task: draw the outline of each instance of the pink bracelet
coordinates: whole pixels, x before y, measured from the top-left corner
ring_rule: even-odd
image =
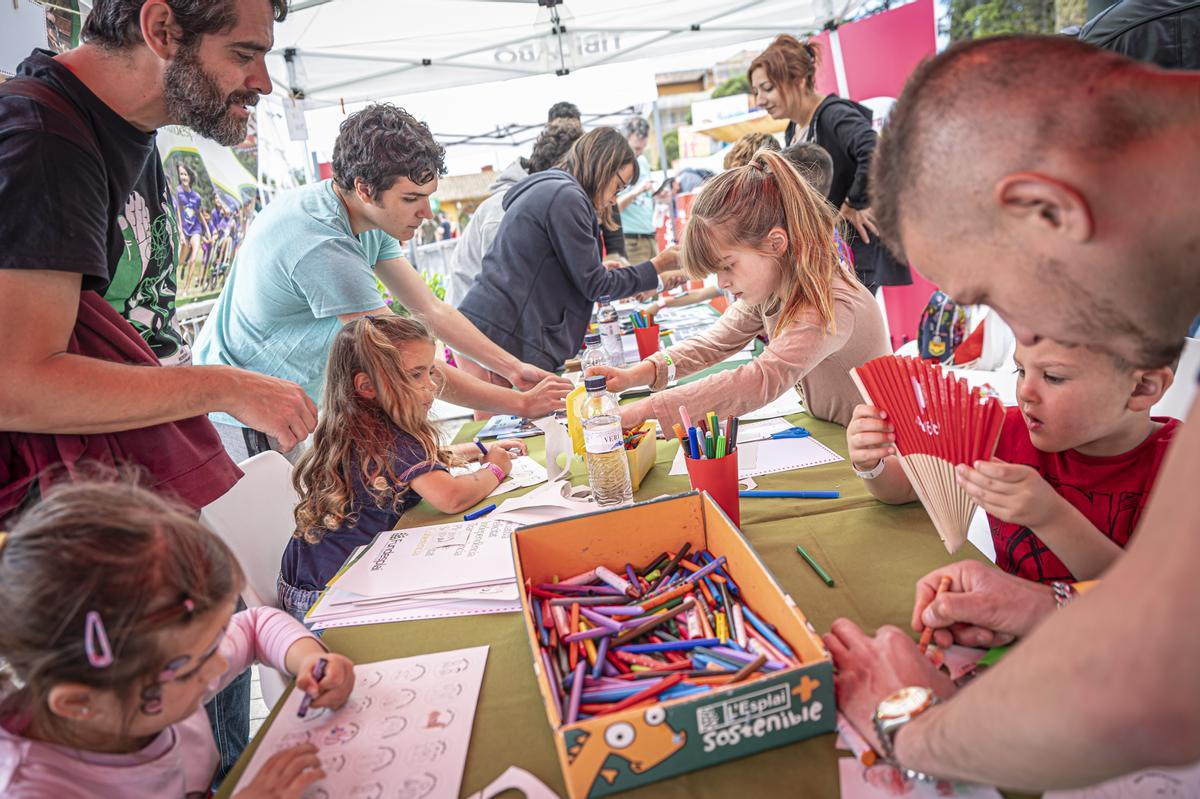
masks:
[[[491,472],[497,479],[499,483],[503,483],[505,479],[505,475],[501,469],[495,463],[484,463],[484,468]]]

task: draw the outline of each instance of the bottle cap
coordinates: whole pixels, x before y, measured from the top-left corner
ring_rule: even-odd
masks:
[[[590,392],[595,391],[601,391],[606,390],[606,377],[602,375],[592,376],[586,377],[584,382],[586,390]]]
[[[599,305],[605,305],[611,303],[611,297],[608,295],[604,295],[599,298]]]
[[[596,333],[590,333],[585,335],[584,342],[585,346],[589,348],[600,346],[602,340],[600,334]]]

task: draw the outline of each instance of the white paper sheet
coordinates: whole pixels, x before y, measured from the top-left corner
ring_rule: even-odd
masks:
[[[510,498],[500,505],[490,518],[525,525],[554,521],[595,511],[600,509],[591,498],[590,488],[583,486],[576,487],[561,479],[539,487],[520,497]]]
[[[743,444],[756,441],[769,439],[774,434],[788,430],[794,425],[782,418],[776,418],[762,421],[743,424],[739,422],[737,439],[739,444]]]
[[[380,799],[384,796],[409,796],[424,799],[458,799],[488,647],[484,646],[355,666],[356,684],[349,700],[340,710],[311,709],[304,719],[296,715],[303,694],[293,690],[267,732],[240,782],[248,786],[270,755],[305,742],[315,743],[326,776],[305,791],[305,799]]]
[[[547,481],[548,477],[546,468],[529,456],[525,455],[512,458],[510,473],[502,483],[487,496],[491,497],[510,492],[517,489],[533,486]],[[451,475],[456,476],[472,473],[483,468],[481,462],[473,462],[464,466],[450,468]]]
[[[521,610],[520,600],[513,602],[435,602],[410,608],[390,609],[374,612],[359,610],[349,613],[306,617],[306,621],[314,631],[333,628],[434,619],[516,612]]]
[[[380,533],[364,555],[332,583],[342,590],[365,596],[414,595],[432,591],[494,584],[515,579],[509,536],[516,524],[487,516],[477,520]]]
[[[1154,799],[1194,797],[1200,796],[1200,762],[1189,766],[1171,769],[1163,768],[1150,769],[1123,776],[1098,785],[1077,789],[1045,792],[1042,799]]]
[[[745,422],[770,419],[800,413],[805,411],[795,390],[789,390],[782,396],[759,409],[750,413],[741,415],[739,425]]]
[[[506,791],[511,790],[519,791],[526,799],[560,799],[557,795],[536,777],[528,772],[516,766],[510,766],[507,770],[480,792],[472,795],[467,799],[493,799]]]
[[[895,767],[880,763],[870,767],[863,766],[855,758],[838,758],[841,799],[890,799],[897,796],[904,796],[910,799],[938,799],[949,796],[958,799],[1003,799],[995,788],[990,787],[955,784],[947,782],[929,783],[914,781],[905,782]]]
[[[841,461],[842,457],[814,438],[809,437],[797,439],[785,439],[738,443],[739,461],[739,478],[751,477],[782,472]],[[682,476],[688,472],[681,447],[677,452],[669,474]]]

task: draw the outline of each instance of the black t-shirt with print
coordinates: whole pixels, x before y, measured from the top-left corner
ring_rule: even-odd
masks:
[[[136,129],[100,100],[48,51],[37,49],[18,68],[16,78],[0,85],[0,213],[0,268],[55,270],[81,273],[83,290],[95,290],[133,326],[165,366],[190,362],[190,350],[173,325],[176,292],[175,263],[177,224],[154,135]]]

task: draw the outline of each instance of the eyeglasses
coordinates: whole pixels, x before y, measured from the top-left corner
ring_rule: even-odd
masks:
[[[618,186],[617,193],[619,194],[624,192],[630,187],[632,183],[632,179],[627,183],[620,175],[620,173],[616,173],[616,178],[618,182]]]

